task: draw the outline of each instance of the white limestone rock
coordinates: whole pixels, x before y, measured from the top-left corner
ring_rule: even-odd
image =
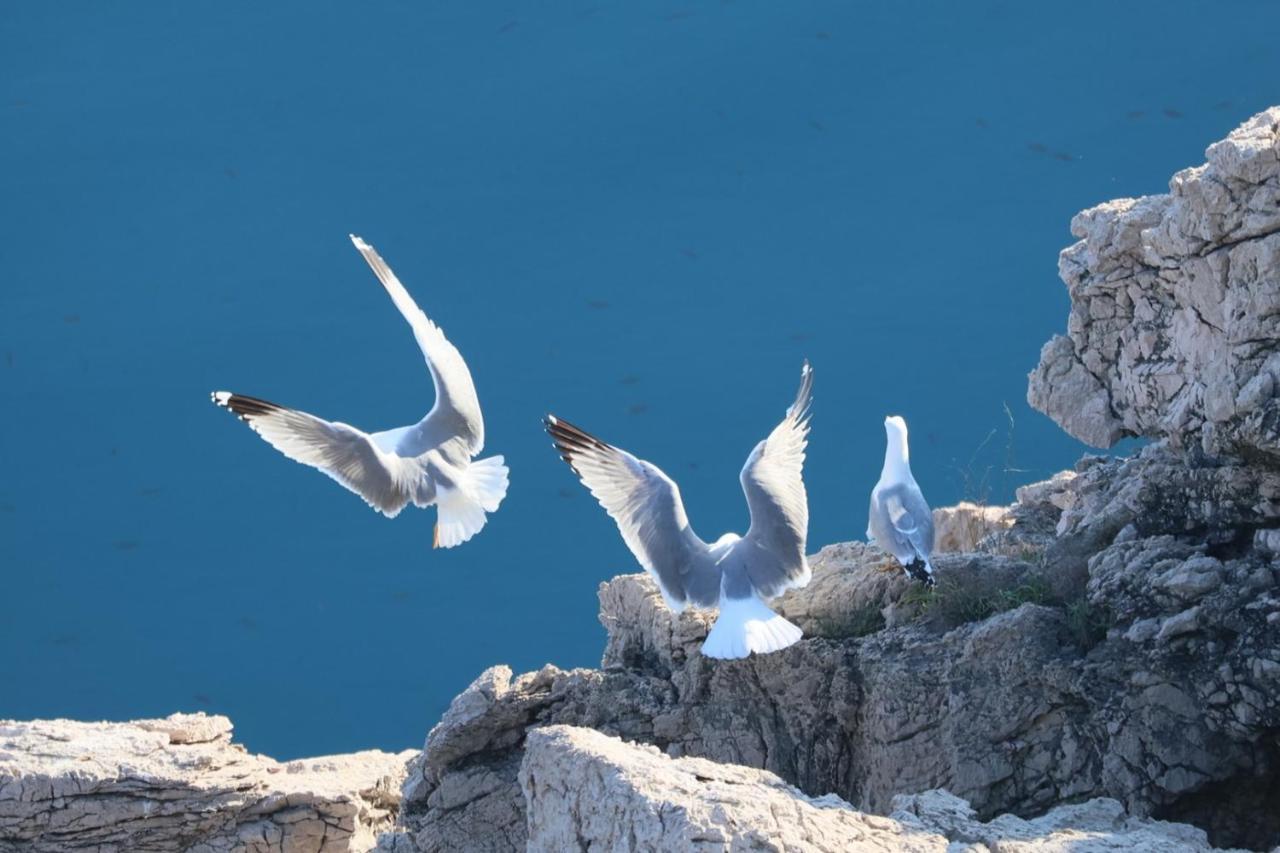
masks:
[[[267,757],[251,755],[231,740],[232,725],[226,717],[177,713],[164,719],[117,723],[88,723],[57,720],[27,722],[0,721],[0,851],[127,853],[131,851],[191,851],[195,853],[340,853],[372,850],[378,832],[390,828],[396,818],[409,752],[396,755],[374,751],[280,763]]]
[[[1280,459],[1280,106],[1256,115],[1206,151],[1207,163],[1175,174],[1168,194],[1108,202],[1077,214],[1070,227],[1080,241],[1062,252],[1058,268],[1073,301],[1066,333],[1047,342],[1030,380],[1028,401],[1076,437],[1094,446],[1107,447],[1126,435],[1168,439],[1175,448],[1199,448],[1213,456],[1230,454]]]
[[[704,851],[742,850],[841,851],[944,853],[948,842],[941,836],[923,829],[905,827],[894,819],[860,813],[834,795],[811,799],[770,772],[697,758],[670,759],[654,747],[628,744],[586,728],[555,726],[530,731],[519,776],[528,812],[528,851],[558,852],[568,850],[652,851],[659,850]]]
[[[941,853],[959,850],[1024,853],[1070,850],[1074,853],[1127,850],[1139,853],[1192,853],[1213,850],[1202,830],[1185,825],[1127,816],[1118,801],[1102,798],[1056,808],[1039,818],[1028,820],[1006,814],[982,823],[967,802],[940,789],[896,798],[889,818],[861,812],[834,795],[809,797],[768,771],[694,758],[670,758],[653,746],[630,744],[587,728],[551,726],[529,732],[519,778],[526,803],[529,851],[600,850],[619,851],[794,851],[798,853],[833,853],[852,850],[888,853]]]

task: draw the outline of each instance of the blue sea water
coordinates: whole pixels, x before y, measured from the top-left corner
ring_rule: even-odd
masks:
[[[278,756],[417,745],[451,698],[488,664],[587,666],[599,661],[596,584],[636,566],[607,518],[556,457],[538,421],[551,410],[660,465],[680,482],[695,529],[706,539],[747,526],[737,471],[792,398],[804,357],[816,367],[815,423],[807,468],[813,546],[863,536],[867,496],[879,470],[886,412],[909,418],[916,475],[936,506],[967,497],[1006,501],[1015,486],[1068,466],[1085,449],[1024,404],[1026,378],[1044,341],[1064,327],[1068,303],[1054,263],[1074,212],[1113,197],[1153,193],[1243,119],[1280,99],[1280,6],[1270,2],[678,2],[654,3],[9,3],[0,31],[0,717],[133,718],[193,709],[230,714],[243,743]],[[386,520],[320,474],[286,460],[208,401],[216,387],[255,394],[374,430],[413,422],[431,405],[431,385],[411,334],[345,236],[354,231],[374,243],[470,362],[487,415],[488,447],[511,465],[511,494],[478,539],[454,551],[430,550],[434,509]]]

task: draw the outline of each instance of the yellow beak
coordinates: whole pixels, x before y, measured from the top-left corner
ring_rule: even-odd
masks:
[[[439,523],[437,522],[434,528],[433,543],[433,548],[440,548],[440,538]]]

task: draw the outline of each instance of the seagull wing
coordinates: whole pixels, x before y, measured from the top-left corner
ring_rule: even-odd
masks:
[[[889,487],[882,495],[884,511],[898,543],[904,551],[911,549],[923,559],[928,560],[932,554],[934,542],[934,528],[932,514],[918,486],[913,481]]]
[[[562,456],[616,523],[625,542],[638,561],[655,580],[669,606],[678,612],[689,601],[704,605],[713,604],[719,595],[719,570],[710,560],[707,546],[690,527],[677,485],[657,467],[605,442],[554,416],[547,416],[545,425]]]
[[[459,461],[478,455],[484,447],[484,427],[480,406],[470,371],[458,350],[416,304],[393,272],[373,247],[355,235],[351,235],[352,242],[376,275],[400,312],[409,323],[424,355],[434,383],[436,398],[432,409],[422,421],[405,431],[396,450],[401,456],[415,456],[433,448],[451,445],[457,448]]]
[[[813,372],[807,361],[803,364],[801,382],[795,401],[788,409],[786,415],[765,440],[754,448],[739,476],[750,509],[751,523],[744,540],[750,547],[742,549],[751,583],[762,596],[769,598],[791,587],[807,585],[810,575],[805,553],[808,518],[807,497],[802,475],[806,449],[812,396]]]
[[[290,459],[317,468],[362,498],[372,507],[390,518],[396,516],[411,499],[422,472],[414,462],[380,451],[368,434],[346,424],[327,421],[307,413],[253,397],[220,391],[212,394],[213,402],[235,414],[266,441]]]

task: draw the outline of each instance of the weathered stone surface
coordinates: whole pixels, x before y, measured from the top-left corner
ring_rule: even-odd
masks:
[[[895,797],[893,816],[906,828],[921,827],[946,836],[954,846],[949,850],[990,851],[994,853],[1036,853],[1052,851],[1070,851],[1074,853],[1101,853],[1113,851],[1142,851],[1146,853],[1191,853],[1213,850],[1203,830],[1187,825],[1128,816],[1118,801],[1098,797],[1083,803],[1060,806],[1033,820],[1025,820],[1012,815],[1003,815],[987,823],[980,823],[967,803],[943,790]]]
[[[1280,462],[1280,107],[1258,114],[1206,151],[1207,163],[1175,174],[1168,195],[1112,201],[1078,214],[1071,231],[1081,241],[1062,252],[1058,268],[1073,301],[1066,335],[1047,342],[1030,380],[1028,401],[1079,439],[1104,448],[1126,435],[1168,438],[1173,447],[1197,447],[1212,456],[1231,454]]]
[[[468,849],[483,839],[483,849],[522,850],[525,840],[525,811],[517,780],[526,731],[537,725],[569,722],[635,740],[656,742],[662,739],[662,709],[676,706],[670,683],[638,672],[582,670],[565,671],[552,666],[514,678],[509,667],[499,666],[488,669],[465,691],[456,698],[440,722],[430,731],[423,754],[411,764],[404,789],[400,833],[381,840],[379,849],[438,851]]]
[[[99,853],[147,851],[332,853],[373,849],[377,833],[393,825],[409,753],[394,755],[373,751],[280,763],[266,757],[250,755],[231,741],[231,724],[227,717],[177,713],[165,719],[118,723],[83,723],[59,720],[28,722],[0,721],[0,851],[93,851]]]
[[[777,608],[804,629],[808,638],[781,653],[731,662],[706,661],[697,651],[711,621],[707,613],[671,613],[645,575],[622,576],[601,586],[601,619],[610,634],[601,670],[544,670],[515,678],[505,667],[488,671],[459,700],[433,732],[406,788],[405,831],[418,850],[454,848],[477,827],[495,827],[503,850],[522,846],[526,816],[516,780],[528,732],[550,724],[583,726],[656,746],[670,756],[695,756],[769,770],[814,797],[833,792],[862,810],[887,813],[896,795],[945,787],[968,801],[983,820],[1006,812],[1032,817],[1058,804],[1098,796],[1118,798],[1132,814],[1192,818],[1222,844],[1264,844],[1280,840],[1280,823],[1263,804],[1280,783],[1280,595],[1280,568],[1250,528],[1279,522],[1267,470],[1242,464],[1193,469],[1166,448],[1152,447],[1131,460],[1084,460],[1078,471],[1023,491],[1028,503],[1007,508],[1012,524],[980,547],[1030,549],[1026,560],[988,552],[936,555],[939,591],[927,596],[878,550],[858,542],[829,546],[812,558],[813,583],[780,599]]]
[[[769,772],[695,758],[671,759],[653,747],[631,745],[588,729],[556,726],[531,731],[519,778],[528,807],[529,851],[601,850],[628,851],[678,850],[683,851],[760,850],[831,851],[859,850],[940,853],[946,850],[947,840],[924,829],[907,828],[892,819],[859,813],[834,796],[811,799]]]
[[[962,502],[954,506],[938,508],[932,512],[935,529],[935,549],[941,552],[973,551],[987,537],[1003,530],[1012,524],[1009,514],[1010,508],[1005,506],[992,506],[967,502]]]
[[[1167,853],[1212,850],[1203,831],[1189,826],[1128,817],[1117,801],[1102,799],[1057,808],[1033,821],[1006,815],[984,824],[964,800],[939,790],[895,798],[891,818],[860,812],[833,794],[812,799],[767,771],[693,758],[672,759],[654,747],[629,744],[589,729],[553,726],[531,731],[519,775],[528,815],[528,850],[699,851],[745,850],[832,853],[854,850],[890,853],[945,853],[954,845],[994,851],[1134,851]]]

